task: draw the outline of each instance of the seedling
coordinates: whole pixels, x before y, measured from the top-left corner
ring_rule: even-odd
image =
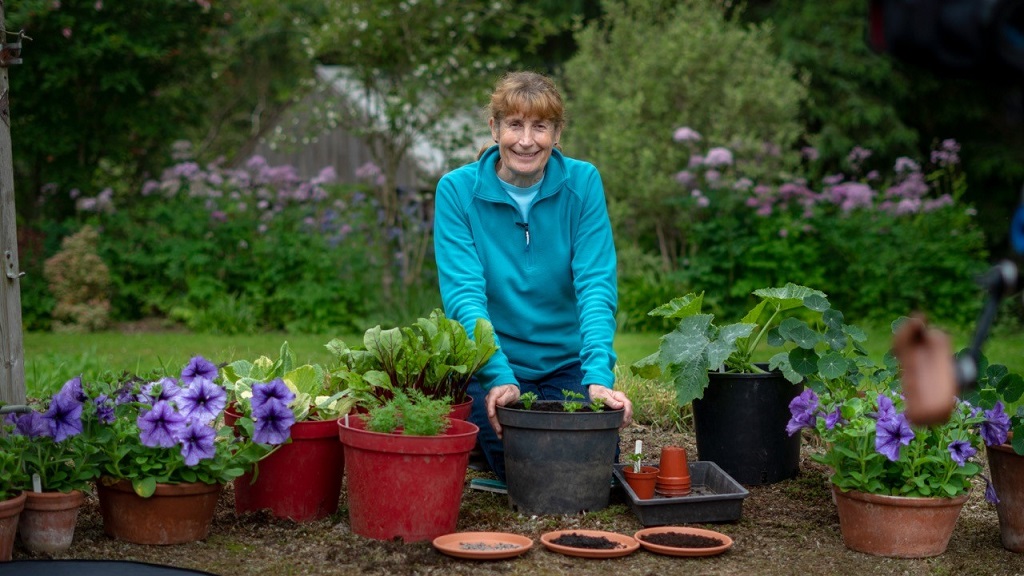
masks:
[[[603,411],[606,405],[603,399],[597,398],[592,400],[590,406],[591,410],[595,412],[599,412]]]
[[[563,403],[563,407],[566,412],[573,413],[583,408],[583,403],[578,401],[584,398],[584,394],[569,390],[563,390],[562,392],[566,402]]]
[[[523,405],[526,410],[531,410],[534,402],[538,400],[538,395],[532,392],[528,392],[520,395],[520,401]]]

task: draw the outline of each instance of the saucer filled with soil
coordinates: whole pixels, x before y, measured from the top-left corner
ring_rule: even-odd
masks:
[[[710,556],[720,554],[732,546],[733,540],[728,536],[712,530],[678,526],[660,526],[639,530],[634,536],[640,546],[657,553],[675,556]]]
[[[434,547],[448,555],[461,558],[486,560],[510,558],[526,553],[533,545],[533,540],[527,537],[511,533],[495,532],[463,532],[443,535],[438,537],[433,540]]]
[[[637,550],[640,545],[633,537],[611,532],[592,530],[560,530],[546,533],[541,536],[541,543],[549,549],[567,555],[588,558],[611,558],[625,556]]]

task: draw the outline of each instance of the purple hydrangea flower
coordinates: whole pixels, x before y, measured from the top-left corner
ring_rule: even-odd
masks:
[[[114,403],[107,394],[102,394],[93,400],[96,410],[97,419],[104,424],[110,424],[114,422],[115,418],[115,410]]]
[[[733,156],[731,151],[723,147],[716,147],[709,150],[704,160],[705,165],[712,167],[725,166],[731,165],[733,162]]]
[[[899,460],[899,450],[901,445],[908,445],[914,439],[914,433],[908,423],[904,414],[898,414],[891,418],[878,420],[876,424],[876,438],[875,445],[876,451],[894,462]]]
[[[43,417],[43,415],[35,411],[32,411],[19,416],[14,414],[10,415],[16,418],[16,432],[21,435],[33,439],[43,437],[48,437],[50,434],[50,428],[48,420]]]
[[[1009,417],[1005,412],[1002,401],[998,401],[992,409],[984,411],[985,419],[980,428],[981,435],[985,443],[990,446],[1003,444],[1007,440],[1011,422]]]
[[[254,425],[253,441],[257,443],[275,445],[284,443],[290,437],[290,429],[295,421],[294,414],[285,404],[278,400],[269,400],[253,411]]]
[[[965,465],[966,461],[977,453],[977,451],[967,440],[955,440],[948,445],[948,450],[953,461],[957,463],[961,467]]]
[[[216,452],[215,443],[216,431],[209,425],[197,421],[193,421],[186,426],[181,435],[181,452],[187,466],[195,466],[200,460],[213,458]]]
[[[819,406],[819,399],[814,391],[808,388],[790,402],[789,406],[791,414],[791,418],[786,427],[787,433],[791,436],[804,428],[813,428],[816,423],[817,414]]]
[[[82,412],[82,404],[69,394],[58,393],[53,397],[47,411],[43,416],[49,426],[49,434],[56,442],[60,442],[69,437],[74,436],[82,432],[81,416]]]
[[[83,389],[81,377],[79,376],[67,381],[62,387],[58,394],[65,394],[72,398],[79,403],[84,403],[86,399],[87,399]]]
[[[197,356],[192,358],[182,371],[181,376],[181,380],[190,385],[195,378],[200,377],[212,381],[216,379],[218,372],[216,365],[201,356]]]
[[[223,388],[204,378],[196,377],[185,391],[184,391],[174,400],[180,411],[187,419],[206,424],[214,420],[225,407],[227,394]]]
[[[696,142],[701,140],[702,136],[696,131],[689,127],[684,126],[676,129],[673,135],[673,139],[677,142]]]
[[[252,390],[253,394],[251,402],[253,412],[259,410],[263,405],[269,401],[274,400],[280,401],[286,407],[294,400],[295,395],[287,386],[282,379],[276,379],[266,383],[258,383],[254,384]]]
[[[158,447],[169,448],[174,447],[185,428],[185,417],[177,412],[168,401],[157,401],[152,408],[138,417],[137,424],[140,430],[140,439],[143,445],[151,447]]]

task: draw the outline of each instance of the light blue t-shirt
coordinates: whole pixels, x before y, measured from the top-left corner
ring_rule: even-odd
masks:
[[[528,216],[530,205],[533,200],[539,191],[544,179],[542,175],[539,181],[529,187],[524,188],[516,186],[499,178],[499,183],[505,192],[515,201],[519,208],[524,222],[528,222]]]

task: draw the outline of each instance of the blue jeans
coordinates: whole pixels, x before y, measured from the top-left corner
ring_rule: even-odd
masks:
[[[486,393],[476,378],[472,378],[468,388],[468,393],[473,399],[471,414],[469,420],[480,428],[478,435],[478,443],[491,469],[501,481],[505,481],[505,469],[503,443],[492,427],[486,413]],[[519,380],[520,393],[534,392],[540,400],[565,400],[564,390],[573,391],[584,395],[584,402],[589,403],[590,399],[587,387],[582,384],[581,364],[577,362],[560,369],[538,380]],[[618,455],[618,447],[616,453],[616,462]]]

